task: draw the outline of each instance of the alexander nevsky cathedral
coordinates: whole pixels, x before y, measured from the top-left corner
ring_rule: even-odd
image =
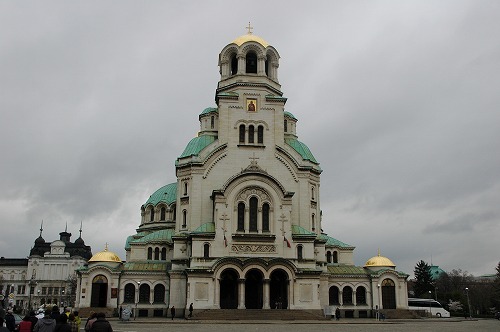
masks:
[[[75,308],[132,308],[139,317],[165,316],[169,307],[176,306],[178,316],[183,316],[191,302],[196,310],[233,309],[293,309],[322,312],[330,308],[340,308],[343,317],[371,317],[375,308],[388,309],[407,309],[407,274],[397,271],[393,262],[380,254],[368,260],[364,266],[354,266],[353,259],[354,247],[322,232],[322,224],[331,222],[321,211],[320,165],[307,145],[299,140],[298,119],[284,108],[288,99],[283,95],[278,77],[280,55],[274,47],[251,32],[234,40],[221,49],[218,62],[220,75],[215,92],[215,106],[204,109],[198,116],[200,127],[198,135],[190,141],[175,162],[177,182],[160,186],[141,206],[140,222],[136,232],[125,240],[126,257],[124,261],[107,249],[92,256],[88,263],[77,270],[78,277]]]

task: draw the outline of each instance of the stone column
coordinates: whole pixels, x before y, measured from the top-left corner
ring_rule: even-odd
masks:
[[[239,302],[238,309],[245,309],[245,279],[239,279],[238,281],[239,295],[238,293]]]
[[[270,280],[268,279],[264,279],[263,282],[263,309],[270,309]]]
[[[215,281],[214,293],[214,307],[218,309],[220,309],[220,279],[217,278]]]
[[[243,55],[239,55],[237,56],[238,62],[238,69],[237,74],[244,74],[246,70],[246,59]]]

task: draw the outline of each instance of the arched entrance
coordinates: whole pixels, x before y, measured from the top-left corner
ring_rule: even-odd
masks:
[[[231,269],[226,269],[221,273],[220,282],[220,309],[236,309],[238,306],[238,274],[235,270]]]
[[[382,283],[382,305],[383,309],[396,309],[396,300],[395,287],[395,283],[390,279],[384,279]]]
[[[102,275],[98,275],[93,278],[92,282],[91,301],[91,307],[106,307],[107,302],[107,298],[108,282],[106,277]]]
[[[270,308],[275,309],[288,309],[288,276],[286,272],[280,269],[277,269],[271,273],[270,278]]]
[[[245,305],[246,309],[262,309],[263,305],[263,275],[259,270],[255,269],[250,269],[252,270],[248,271],[245,277]]]

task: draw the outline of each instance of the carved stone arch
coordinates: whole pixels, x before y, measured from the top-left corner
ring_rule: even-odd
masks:
[[[241,124],[244,124],[245,126],[249,126],[247,125],[252,124],[257,128],[258,125],[260,125],[264,126],[265,130],[268,131],[269,131],[269,126],[267,122],[262,120],[255,121],[253,120],[237,120],[234,125],[234,129],[238,129]]]
[[[232,44],[225,47],[220,54],[219,65],[220,65],[223,63],[230,61],[233,55],[238,56],[239,51],[237,46],[234,44]]]
[[[245,45],[240,51],[240,55],[245,56],[248,52],[253,51],[256,53],[257,57],[265,55],[264,54],[264,49],[260,44],[251,42],[249,44],[245,43]]]
[[[279,56],[275,50],[270,48],[268,48],[267,50],[266,48],[266,53],[265,55],[268,61],[273,64],[277,64],[279,60]]]
[[[272,197],[267,191],[267,190],[257,185],[251,185],[247,187],[242,189],[241,189],[235,197],[235,204],[238,204],[240,202],[248,202],[251,197],[256,197],[260,207],[263,203],[268,202],[272,207],[273,203]]]
[[[292,197],[294,193],[289,192],[285,189],[284,185],[280,183],[277,179],[270,175],[266,173],[262,172],[248,172],[242,171],[242,173],[237,174],[228,179],[222,188],[222,192],[229,192],[239,185],[246,182],[250,181],[254,181],[265,184],[273,188],[276,193],[280,193],[281,199],[290,198]]]

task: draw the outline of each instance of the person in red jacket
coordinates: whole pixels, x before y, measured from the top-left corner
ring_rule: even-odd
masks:
[[[31,319],[29,315],[26,315],[20,323],[19,322],[18,332],[31,332],[32,330],[32,324]]]

